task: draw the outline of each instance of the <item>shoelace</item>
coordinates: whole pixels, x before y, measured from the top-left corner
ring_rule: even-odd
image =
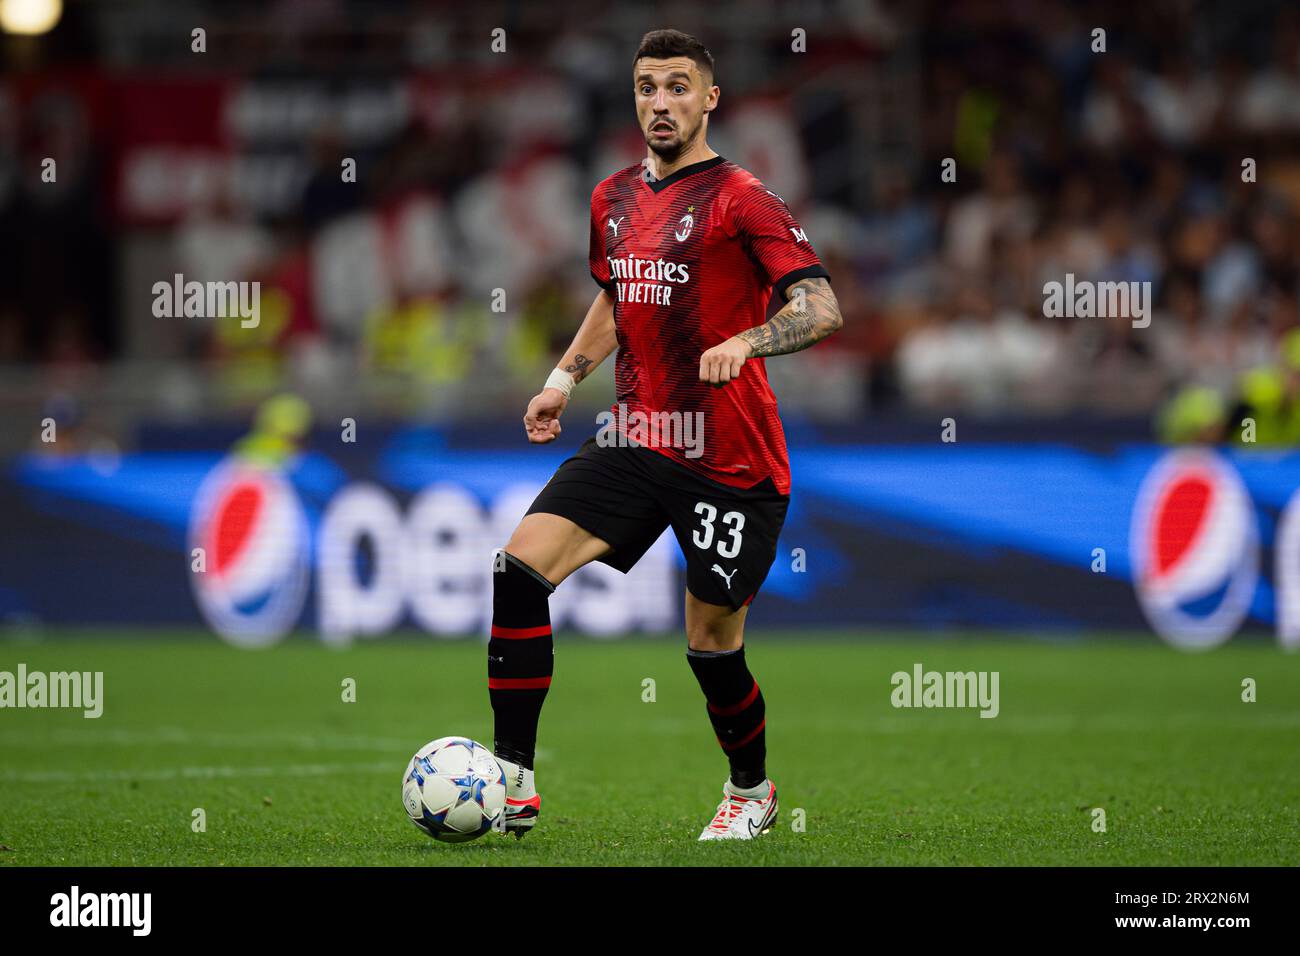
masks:
[[[722,830],[728,829],[733,819],[738,816],[748,799],[729,795],[720,805],[713,821],[709,824],[709,829]]]

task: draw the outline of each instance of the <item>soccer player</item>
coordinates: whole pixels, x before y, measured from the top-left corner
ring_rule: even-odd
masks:
[[[777,815],[777,791],[765,772],[765,701],[744,657],[743,630],[748,608],[770,569],[789,501],[790,477],[783,431],[763,359],[809,348],[843,324],[827,272],[783,200],[745,170],[715,153],[706,142],[709,115],[719,103],[712,56],[698,40],[674,29],[646,33],[632,63],[636,112],[648,148],[646,160],[605,178],[591,194],[590,270],[600,289],[566,354],[523,416],[528,440],[537,444],[555,441],[571,390],[618,347],[611,422],[560,466],[515,530],[495,567],[488,673],[496,755],[505,769],[508,787],[504,830],[520,837],[536,824],[541,807],[532,772],[538,722],[554,668],[548,597],[565,578],[589,562],[600,561],[626,573],[669,526],[685,555],[687,658],[707,701],[707,714],[731,768],[721,803],[699,839],[749,839],[770,829]],[[764,323],[773,288],[783,296],[784,306]]]

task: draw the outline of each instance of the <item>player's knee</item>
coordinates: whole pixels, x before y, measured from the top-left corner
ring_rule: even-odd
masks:
[[[556,585],[570,573],[564,566],[563,549],[554,537],[525,520],[513,532],[503,551]]]
[[[725,606],[709,604],[699,600],[688,590],[686,594],[686,627],[688,646],[691,650],[711,652],[730,651],[740,648],[743,643],[744,624],[748,609],[746,605],[735,611]]]
[[[526,537],[519,538],[516,533],[502,550],[503,554],[507,554],[549,580],[554,571],[544,550]]]
[[[691,650],[712,652],[736,650],[743,645],[743,630],[736,626],[735,622],[725,618],[717,620],[699,620],[687,622],[687,632],[688,646]]]

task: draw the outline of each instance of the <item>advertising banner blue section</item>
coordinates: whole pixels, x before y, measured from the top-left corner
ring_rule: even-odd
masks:
[[[1167,449],[1139,443],[1114,447],[938,442],[791,446],[794,492],[775,564],[750,613],[750,627],[956,627],[1061,632],[1148,629],[1189,648],[1211,646],[1254,624],[1293,646],[1300,628],[1300,527],[1290,501],[1300,482],[1300,455]],[[393,431],[368,447],[318,438],[278,469],[218,450],[225,444],[201,437],[119,457],[30,455],[7,464],[0,487],[6,546],[0,561],[0,613],[5,621],[55,625],[202,625],[237,644],[267,644],[300,627],[339,643],[413,626],[436,635],[483,634],[489,624],[494,554],[571,447],[451,443],[435,431]],[[556,626],[607,636],[680,627],[685,567],[675,539],[668,532],[628,576],[596,563],[559,587],[552,608]]]

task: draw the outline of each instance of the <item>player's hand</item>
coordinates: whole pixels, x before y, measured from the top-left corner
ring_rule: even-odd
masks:
[[[545,388],[530,401],[523,420],[528,440],[533,443],[546,443],[554,440],[561,432],[559,418],[567,404],[568,399],[559,389]]]
[[[742,368],[752,353],[750,344],[739,337],[733,337],[701,354],[699,375],[700,380],[719,386],[739,377]]]

